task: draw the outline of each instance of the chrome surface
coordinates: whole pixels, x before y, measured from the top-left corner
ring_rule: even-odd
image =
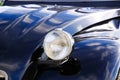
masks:
[[[0,70],[0,80],[1,78],[7,80],[8,80],[8,76],[6,72],[2,70]]]

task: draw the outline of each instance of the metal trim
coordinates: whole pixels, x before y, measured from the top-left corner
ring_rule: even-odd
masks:
[[[0,70],[0,78],[5,78],[5,80],[8,80],[8,76],[6,72],[2,70]]]

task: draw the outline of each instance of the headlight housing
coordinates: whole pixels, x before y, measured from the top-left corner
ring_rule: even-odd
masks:
[[[61,60],[65,58],[71,54],[69,53],[71,53],[74,42],[74,40],[70,34],[66,32],[61,29],[56,29],[48,33],[45,37],[43,45],[44,49],[44,50],[46,54],[50,59],[57,60]]]

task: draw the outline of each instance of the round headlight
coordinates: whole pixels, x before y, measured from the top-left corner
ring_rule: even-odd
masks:
[[[74,42],[73,38],[72,37],[70,34],[60,29],[55,29],[57,30],[54,30],[48,33],[45,38],[44,40],[43,47],[44,45],[44,50],[46,54],[50,59],[57,60],[61,60],[65,58],[71,54],[69,53],[71,53]]]

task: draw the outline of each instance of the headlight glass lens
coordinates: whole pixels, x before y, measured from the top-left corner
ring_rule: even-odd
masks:
[[[72,50],[72,47],[74,43],[74,41],[71,35],[66,32],[59,29],[55,29],[57,30],[52,31],[46,35],[45,39],[44,40],[43,47],[44,45],[44,50],[47,56],[52,59],[55,60],[61,60],[68,56],[68,54],[69,56]]]

